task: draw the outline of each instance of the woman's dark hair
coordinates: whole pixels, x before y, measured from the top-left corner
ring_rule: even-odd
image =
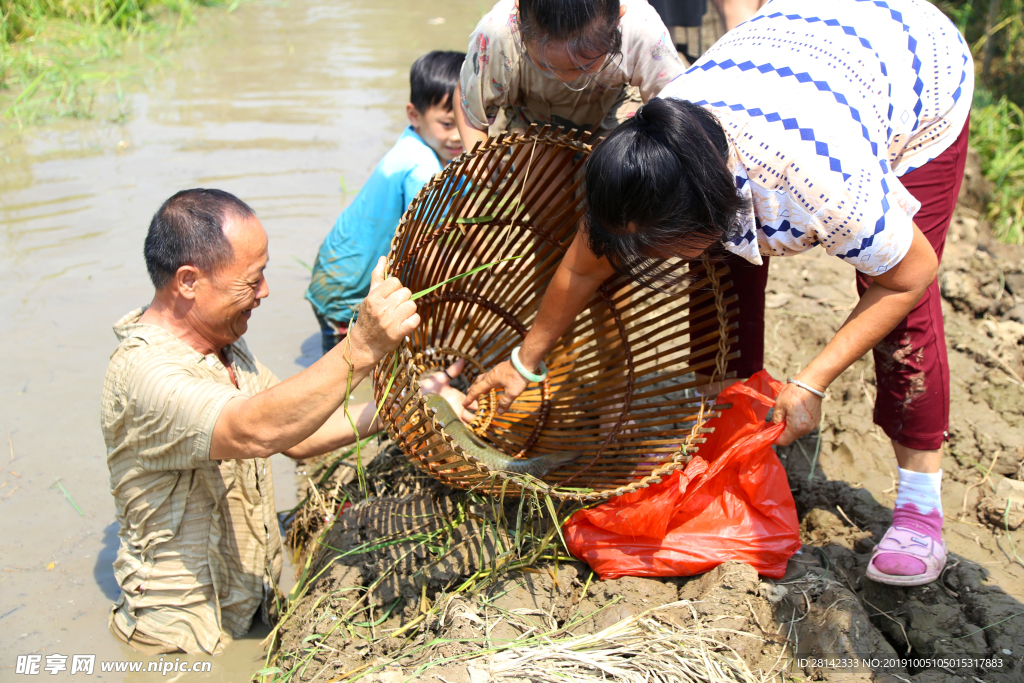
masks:
[[[410,72],[410,101],[419,112],[424,113],[431,107],[441,105],[449,112],[453,109],[452,96],[458,81],[462,65],[466,57],[465,53],[452,51],[433,51],[422,56],[415,61]]]
[[[736,232],[746,207],[727,164],[729,152],[727,139],[719,122],[710,112],[688,101],[656,98],[640,108],[634,117],[620,126],[596,147],[584,166],[588,211],[584,226],[588,246],[596,255],[608,258],[618,271],[650,287],[670,276],[666,259],[684,249],[703,250],[710,245],[719,243]]]
[[[622,40],[618,25],[620,17],[620,0],[519,0],[519,28],[522,39],[542,50],[550,42],[556,42],[563,46],[569,54],[581,64],[605,55],[615,55],[620,53]]]
[[[246,203],[229,193],[220,190],[198,188],[180,191],[164,202],[151,221],[144,245],[144,256],[150,279],[157,290],[162,289],[183,265],[191,265],[206,273],[211,273],[230,262],[233,257],[232,247],[223,231],[224,222],[229,216],[244,220],[255,216],[255,212]]]

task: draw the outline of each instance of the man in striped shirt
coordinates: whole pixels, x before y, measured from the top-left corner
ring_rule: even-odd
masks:
[[[268,456],[279,452],[298,459],[325,453],[354,441],[353,422],[361,434],[374,432],[372,403],[341,410],[349,381],[353,387],[420,322],[410,292],[394,278],[384,278],[384,258],[376,265],[369,294],[348,339],[306,370],[282,383],[253,356],[242,339],[253,311],[270,292],[263,273],[268,257],[266,233],[250,207],[225,191],[199,189],[182,191],[167,200],[154,217],[145,242],[145,259],[156,293],[150,305],[128,314],[114,326],[120,343],[110,360],[103,391],[102,424],[121,540],[114,571],[122,592],[110,615],[110,630],[123,642],[150,654],[171,652],[218,653],[232,638],[247,634],[256,611],[262,604],[266,620],[278,593],[275,585],[281,570],[281,549]],[[439,380],[433,391],[455,391]]]

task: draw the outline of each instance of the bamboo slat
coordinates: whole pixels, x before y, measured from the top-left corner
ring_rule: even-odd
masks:
[[[546,127],[491,139],[453,161],[411,201],[392,242],[388,269],[413,291],[419,291],[478,266],[514,256],[522,257],[446,284],[417,300],[422,325],[373,371],[374,394],[390,436],[417,467],[447,485],[515,497],[528,489],[589,503],[651,485],[684,466],[705,440],[706,421],[726,406],[715,405],[715,397],[695,395],[693,390],[709,380],[693,376],[695,371],[713,380],[726,378],[726,361],[734,357],[736,300],[726,266],[710,261],[671,265],[688,277],[670,293],[647,290],[616,274],[604,284],[546,360],[550,376],[540,385],[531,385],[504,415],[495,415],[496,395],[484,397],[471,428],[497,448],[517,458],[580,449],[582,457],[540,479],[490,470],[467,453],[426,410],[417,382],[424,374],[443,369],[462,357],[470,381],[507,357],[533,323],[544,292],[586,212],[581,169],[591,149],[588,135]]]

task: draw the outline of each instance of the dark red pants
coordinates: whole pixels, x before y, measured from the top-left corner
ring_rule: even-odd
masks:
[[[873,349],[877,387],[874,420],[896,443],[918,450],[936,450],[948,439],[950,378],[939,288],[936,280],[905,319]],[[901,177],[902,184],[923,205],[913,219],[941,260],[946,236],[961,184],[967,154],[968,126],[967,122],[953,145],[927,164]],[[763,266],[756,266],[737,256],[726,257],[739,298],[739,358],[730,362],[729,370],[744,378],[763,368],[764,344],[764,299],[769,259],[765,256]],[[871,278],[858,273],[857,286],[861,296],[871,283]]]

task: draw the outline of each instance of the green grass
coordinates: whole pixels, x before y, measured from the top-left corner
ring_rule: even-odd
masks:
[[[1019,106],[1024,106],[1024,68],[1024,0],[932,0],[953,21],[970,44],[980,78],[979,85],[993,93],[996,99],[1005,94]]]
[[[986,212],[997,238],[1012,244],[1024,244],[1024,110],[1004,94],[998,101],[993,102],[988,94],[980,91],[976,97],[970,126],[971,144],[977,149],[982,160],[982,170],[984,177],[994,184]]]
[[[1024,244],[1024,109],[1024,0],[935,0],[935,4],[955,23],[969,44],[975,61],[977,78],[970,130],[970,142],[980,153],[983,174],[993,185],[986,212],[997,238],[1007,243]]]
[[[155,41],[171,39],[182,26],[193,22],[198,8],[204,6],[225,6],[232,10],[239,0],[0,0],[0,125],[21,125],[59,117],[87,117],[92,115],[98,93],[110,91],[118,102],[122,101],[121,82],[138,70],[122,58],[132,52],[145,56],[150,49],[154,55]]]

